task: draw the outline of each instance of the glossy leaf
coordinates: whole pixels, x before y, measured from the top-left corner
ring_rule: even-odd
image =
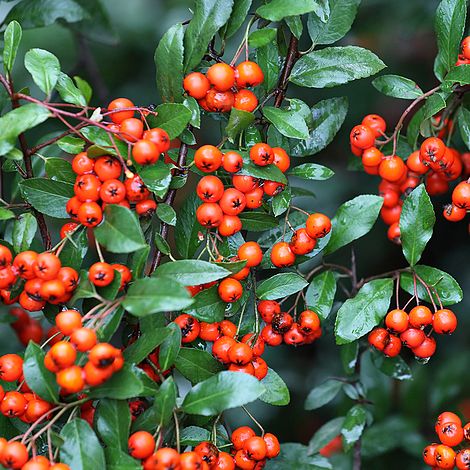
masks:
[[[310,455],[316,453],[327,444],[334,438],[340,434],[345,418],[343,417],[339,417],[333,419],[329,421],[318,429],[310,441],[308,447]]]
[[[344,203],[337,211],[332,220],[332,233],[328,244],[324,250],[325,254],[329,254],[333,252],[368,233],[373,226],[378,216],[383,203],[383,197],[372,195],[362,195]]]
[[[276,44],[270,44],[267,45],[256,50],[256,60],[263,72],[264,76],[264,80],[260,87],[268,93],[276,86],[280,70],[280,64],[281,60],[279,56],[279,52]]]
[[[423,92],[415,82],[407,78],[396,75],[383,75],[373,80],[372,85],[380,92],[390,97],[405,99],[415,99],[418,97],[422,96]]]
[[[14,251],[17,253],[28,250],[33,240],[37,230],[37,222],[35,217],[30,213],[25,213],[18,216],[17,220],[15,220],[13,227],[13,231],[12,235]]]
[[[175,363],[175,366],[178,371],[193,384],[201,382],[213,376],[217,373],[224,369],[223,368],[222,364],[215,359],[211,354],[203,350],[182,347],[180,351]]]
[[[458,112],[458,123],[461,137],[468,149],[470,149],[470,110],[462,106]]]
[[[304,278],[295,273],[281,273],[275,275],[270,278],[263,281],[258,285],[256,292],[257,297],[262,300],[273,300],[288,296],[292,294],[296,293],[306,287],[308,283]]]
[[[273,216],[266,213],[253,211],[251,212],[244,212],[239,215],[240,219],[242,222],[244,230],[252,231],[257,232],[267,230],[278,226],[278,222]]]
[[[141,470],[142,467],[141,462],[131,457],[127,452],[115,447],[107,447],[104,449],[106,461],[106,470]]]
[[[85,142],[80,138],[70,136],[66,136],[57,141],[58,147],[65,152],[72,154],[76,154],[84,150]]]
[[[167,327],[168,333],[164,341],[160,344],[159,355],[159,362],[161,370],[168,370],[174,363],[178,354],[180,349],[182,336],[181,329],[176,323],[170,323]]]
[[[291,192],[290,187],[286,187],[284,190],[274,196],[271,201],[271,205],[274,217],[277,217],[286,212],[290,205],[292,197],[291,196]]]
[[[147,119],[149,123],[152,127],[159,127],[166,131],[169,135],[170,139],[174,139],[180,135],[186,127],[192,117],[192,113],[187,107],[182,104],[176,103],[165,103],[156,107],[155,111],[158,115],[154,116],[149,116]]]
[[[4,40],[3,59],[4,67],[7,72],[11,72],[14,64],[18,49],[22,36],[22,30],[21,26],[17,21],[13,20],[7,26],[4,33]]]
[[[158,218],[163,222],[169,225],[175,226],[174,225],[176,224],[177,216],[175,211],[171,205],[165,203],[161,203],[159,204],[158,204],[156,213]]]
[[[56,56],[49,52],[42,49],[32,49],[25,54],[25,67],[31,75],[35,83],[45,94],[49,96],[56,85],[60,72],[60,64]]]
[[[71,165],[67,160],[60,158],[52,157],[46,159],[45,165],[45,169],[47,176],[51,179],[60,181],[72,184],[74,184],[76,177]]]
[[[129,253],[140,249],[146,246],[145,240],[138,220],[134,211],[119,205],[113,204],[107,206],[104,212],[104,221],[94,230],[94,234],[98,242],[109,251],[115,253]]]
[[[317,0],[271,0],[269,3],[260,7],[256,11],[257,15],[261,16],[261,17],[271,21],[279,21],[286,17],[308,13],[319,8]]]
[[[70,77],[64,73],[60,72],[58,78],[55,88],[56,88],[60,96],[65,102],[75,104],[79,106],[86,106],[87,101],[79,88],[77,88]]]
[[[453,66],[445,77],[444,80],[444,85],[448,84],[451,85],[458,83],[461,85],[465,85],[470,84],[470,64],[464,64],[457,66]]]
[[[260,166],[255,164],[250,161],[244,161],[243,167],[238,174],[247,175],[262,179],[279,182],[285,184],[287,183],[287,179],[285,175],[281,172],[279,168],[273,164],[265,166]],[[242,213],[241,215],[246,215]]]
[[[131,417],[128,403],[123,400],[105,399],[100,400],[96,408],[95,417],[95,429],[102,441],[108,446],[114,446],[127,451],[127,443],[131,421]]]
[[[234,142],[237,136],[251,124],[252,124],[255,118],[254,114],[246,111],[240,110],[234,107],[231,111],[228,123],[225,129],[225,131],[230,142]]]
[[[269,368],[268,370],[268,374],[261,380],[261,384],[265,387],[265,392],[259,397],[261,401],[273,405],[279,406],[283,406],[289,404],[290,400],[290,393],[288,388],[284,381],[273,369]]]
[[[170,277],[182,284],[187,286],[212,282],[229,276],[232,273],[226,269],[221,267],[216,263],[212,263],[200,260],[180,260],[161,265],[156,270],[154,276],[165,276]]]
[[[273,124],[280,133],[290,138],[303,139],[307,139],[309,135],[308,129],[305,120],[301,115],[301,114],[292,110],[278,108],[269,106],[265,106],[263,109],[263,113],[266,119]]]
[[[230,38],[232,36],[237,32],[244,22],[247,16],[249,11],[252,4],[252,0],[234,0],[233,4],[233,8],[229,19],[226,24],[224,28],[224,35],[226,39]]]
[[[159,160],[155,164],[142,167],[139,171],[139,175],[142,179],[147,187],[151,191],[159,197],[164,197],[168,190],[172,179],[170,166]]]
[[[182,406],[183,411],[189,414],[194,414],[206,416],[214,416],[228,409],[235,408],[254,401],[264,393],[265,389],[260,383],[258,379],[247,374],[227,371],[222,371],[214,376],[196,385],[189,391],[184,400]]]
[[[308,307],[317,313],[321,319],[326,319],[330,314],[336,291],[336,281],[332,271],[325,271],[312,279],[306,291],[305,301]]]
[[[427,194],[424,183],[413,190],[405,199],[400,218],[400,237],[402,245],[402,249],[405,257],[412,267],[419,261],[428,241],[432,236],[435,217],[433,206],[428,194]]]
[[[299,443],[283,443],[281,446],[281,451],[278,457],[272,460],[268,460],[266,467],[266,470],[287,470],[291,469],[302,470],[317,470],[332,469],[333,467],[326,458],[320,455],[311,455],[307,446],[305,446]]]
[[[354,342],[345,344],[340,347],[340,355],[343,368],[346,374],[351,375],[355,372],[356,366],[359,359],[358,355],[359,351],[359,341]]]
[[[393,279],[378,279],[366,283],[359,291],[355,297],[345,301],[337,313],[335,327],[336,343],[340,345],[352,342],[360,338],[371,331],[383,319],[387,312],[389,307],[393,289]]]
[[[166,328],[153,328],[143,332],[139,338],[125,349],[123,354],[126,361],[132,363],[140,363],[156,348],[162,343],[169,334],[169,330]]]
[[[313,410],[319,408],[332,401],[337,395],[342,388],[343,382],[333,379],[329,379],[324,382],[310,391],[306,399],[305,404],[305,410]]]
[[[180,442],[181,440],[181,445],[188,446],[197,446],[200,442],[205,441],[210,441],[211,437],[211,432],[203,428],[196,426],[188,426],[181,431]]]
[[[250,48],[256,48],[264,46],[275,40],[277,32],[275,28],[261,28],[263,29],[256,30],[251,33],[248,38]]]
[[[373,349],[371,352],[371,356],[373,364],[383,373],[388,376],[392,377],[397,380],[408,380],[412,379],[412,373],[410,368],[400,355],[395,357],[387,357],[382,353]]]
[[[193,297],[194,303],[189,307],[185,309],[185,313],[192,315],[200,321],[211,323],[222,321],[224,318],[226,303],[221,300],[217,290],[217,286],[214,286],[203,290]]]
[[[326,180],[332,177],[334,174],[333,170],[321,165],[313,163],[306,163],[297,166],[291,169],[288,174],[289,176],[293,176],[304,179],[311,180]]]
[[[301,57],[294,66],[290,79],[294,83],[300,86],[315,88],[325,88],[336,86],[354,80],[367,77],[375,74],[384,68],[385,64],[371,51],[355,46],[345,46],[343,47],[329,47],[316,51],[314,51]]]
[[[347,451],[352,447],[355,442],[359,440],[362,434],[366,424],[367,415],[365,409],[362,405],[354,405],[348,412],[346,416],[341,430],[341,434],[343,438],[343,445],[346,451]]]
[[[192,258],[201,242],[198,238],[198,233],[203,229],[196,219],[196,209],[202,203],[194,192],[186,198],[179,210],[177,222],[175,228],[175,241],[177,249],[180,255],[185,258]]]

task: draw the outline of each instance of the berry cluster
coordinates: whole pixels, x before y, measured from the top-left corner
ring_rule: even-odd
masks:
[[[132,273],[128,267],[122,264],[115,263],[111,264],[103,261],[99,261],[91,265],[88,272],[88,277],[91,283],[98,287],[104,287],[112,283],[115,277],[115,271],[119,272],[121,276],[120,283],[120,291],[125,289],[132,279]]]
[[[99,343],[94,329],[83,326],[82,314],[75,310],[64,310],[57,315],[55,321],[58,331],[65,337],[70,337],[69,342],[64,339],[55,342],[45,356],[44,364],[47,369],[56,374],[57,382],[65,394],[71,394],[80,392],[87,386],[91,387],[100,385],[110,378],[113,374],[122,368],[124,361],[121,351],[108,343]],[[83,367],[75,364],[79,353],[88,353],[80,355],[79,362],[87,361]]]
[[[3,436],[0,440],[0,463],[5,467],[10,469],[33,470],[70,470],[70,468],[67,464],[61,463],[54,463],[44,456],[40,455],[35,456],[30,459],[26,445],[18,441],[7,441]]]
[[[444,194],[449,190],[449,182],[457,179],[461,176],[468,177],[470,173],[470,154],[461,154],[455,149],[447,147],[439,137],[430,137],[423,142],[420,149],[410,154],[405,162],[402,158],[396,155],[385,156],[376,145],[382,145],[378,138],[385,135],[386,123],[382,116],[371,114],[365,117],[360,125],[356,125],[351,131],[350,136],[351,149],[354,155],[361,158],[363,167],[366,173],[373,175],[379,175],[382,179],[378,189],[384,200],[380,215],[382,219],[389,227],[387,234],[389,239],[396,243],[400,243],[399,221],[404,198],[423,181],[429,194],[433,196]],[[464,218],[470,205],[470,183],[461,181],[456,187],[457,191],[454,204],[444,207],[444,217],[451,221],[459,221]],[[445,127],[440,133],[446,132]]]
[[[470,64],[470,36],[466,36],[461,43],[461,52],[458,57],[458,59],[455,65],[459,66],[462,65],[466,64]]]
[[[456,414],[446,411],[439,415],[435,424],[435,430],[441,444],[432,444],[427,446],[423,451],[423,458],[425,463],[433,468],[444,469],[452,469],[456,467],[460,470],[465,470],[470,468],[470,422],[462,427],[462,421]],[[456,451],[452,448],[460,445],[460,448]]]
[[[285,267],[293,265],[295,263],[297,255],[305,255],[313,251],[316,244],[317,239],[325,237],[331,231],[331,221],[326,215],[319,213],[309,214],[306,223],[306,227],[295,230],[289,243],[284,241],[278,242],[273,245],[270,257],[274,266],[279,267]]]
[[[368,340],[371,345],[389,357],[397,356],[401,350],[402,344],[410,348],[415,357],[421,359],[427,359],[434,355],[436,348],[436,340],[431,336],[433,332],[437,334],[452,334],[455,330],[457,326],[457,319],[455,315],[451,310],[442,308],[437,310],[433,313],[429,308],[423,305],[418,305],[409,311],[409,315],[405,310],[399,309],[395,309],[387,313],[385,320],[385,325],[387,329],[380,327],[375,328],[369,333]]]
[[[206,75],[199,72],[193,72],[184,77],[183,86],[188,95],[198,100],[200,106],[205,110],[209,112],[229,112],[234,108],[249,112],[253,112],[258,105],[258,100],[255,94],[246,88],[259,86],[264,81],[264,75],[259,65],[251,61],[245,61],[234,67],[223,62],[217,63],[208,68]]]
[[[20,342],[26,347],[30,340],[40,344],[43,337],[43,329],[41,324],[37,319],[33,318],[23,309],[19,307],[12,307],[9,312],[11,316],[15,317],[15,320],[10,325],[15,332]]]
[[[197,195],[204,202],[197,210],[196,216],[199,223],[206,228],[217,228],[220,235],[225,236],[231,236],[242,229],[242,223],[239,216],[245,209],[256,209],[262,206],[264,194],[269,197],[274,196],[283,190],[285,185],[278,182],[258,179],[251,176],[234,174],[231,182],[233,186],[226,189],[221,179],[213,175],[209,175],[202,178],[197,185]],[[228,173],[237,173],[243,168],[243,157],[237,151],[229,151],[222,153],[217,147],[210,145],[204,145],[195,152],[194,163],[199,170],[205,173],[216,172],[220,167]],[[249,153],[251,161],[258,166],[276,165],[283,173],[290,167],[290,158],[283,148],[277,147],[272,149],[267,143],[258,143],[251,148]]]
[[[269,346],[278,346],[283,343],[296,346],[300,345],[310,344],[323,335],[318,315],[313,310],[305,310],[299,316],[298,321],[294,321],[293,317],[288,312],[281,312],[281,307],[278,302],[271,300],[263,300],[258,303],[257,309],[266,324],[261,332],[261,337]]]
[[[4,303],[9,304],[18,301],[25,310],[36,311],[43,309],[47,302],[54,305],[62,304],[68,301],[72,296],[74,291],[78,285],[79,277],[77,271],[70,267],[63,266],[58,256],[50,252],[44,252],[39,254],[34,251],[26,251],[18,253],[14,259],[8,247],[0,245],[0,287]],[[11,298],[12,288],[19,292],[19,297]]]

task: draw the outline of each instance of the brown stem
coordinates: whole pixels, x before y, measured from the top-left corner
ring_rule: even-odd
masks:
[[[353,455],[353,470],[361,470],[361,439],[360,439],[354,444]]]
[[[280,107],[285,97],[287,91],[288,83],[289,78],[293,68],[299,56],[298,53],[298,42],[297,38],[293,35],[291,35],[285,62],[282,70],[276,90],[276,96],[274,104],[275,107]]]

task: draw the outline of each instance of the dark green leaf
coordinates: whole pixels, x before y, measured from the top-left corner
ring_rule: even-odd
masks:
[[[78,76],[73,77],[77,87],[81,91],[87,102],[88,103],[90,102],[92,95],[93,91],[91,87],[87,81],[82,78]]]
[[[179,216],[175,228],[175,240],[177,249],[180,255],[185,258],[192,258],[201,242],[198,237],[199,231],[203,230],[196,218],[196,209],[201,203],[195,192],[192,192],[186,199],[179,210]]]
[[[458,112],[458,119],[457,117],[461,137],[468,149],[470,149],[470,110],[462,106]]]
[[[190,122],[190,123],[193,127],[200,128],[200,114],[201,114],[199,105],[198,102],[192,97],[188,96],[184,98],[183,104],[191,111],[192,115]]]
[[[17,21],[13,20],[7,26],[4,33],[4,42],[3,59],[4,67],[7,72],[11,72],[14,64],[18,49],[22,36],[22,32],[21,25]]]
[[[208,289],[205,289],[193,297],[194,303],[189,307],[185,309],[185,312],[195,317],[200,321],[211,323],[222,321],[224,318],[226,303],[221,300],[217,290],[217,286],[214,286]]]
[[[289,404],[290,400],[290,395],[289,390],[283,380],[273,369],[269,368],[268,370],[268,374],[261,380],[261,384],[265,387],[265,392],[258,398],[262,401],[269,404],[279,406],[283,406]]]
[[[188,124],[192,117],[192,113],[185,105],[177,103],[165,103],[156,107],[155,111],[158,112],[156,116],[151,115],[147,119],[149,123],[152,127],[158,127],[164,129],[169,134],[170,139],[174,139],[181,134]]]
[[[224,36],[227,39],[234,35],[243,24],[247,16],[251,6],[253,0],[234,0],[232,12],[229,19],[226,24],[225,28],[225,32]]]
[[[134,363],[140,363],[157,347],[162,343],[169,334],[169,330],[166,328],[154,328],[144,331],[140,337],[133,343],[124,350],[124,357],[127,362]]]
[[[253,122],[255,118],[254,114],[246,111],[240,110],[234,107],[233,107],[231,111],[228,123],[225,130],[230,142],[234,142],[236,137],[244,130]]]
[[[157,233],[155,233],[155,244],[158,250],[162,252],[163,254],[168,255],[171,253],[171,249],[167,241],[163,238],[161,234]]]
[[[261,17],[271,21],[279,21],[286,17],[308,13],[312,11],[315,11],[319,8],[317,0],[272,0],[268,4],[260,7],[256,10],[257,15],[261,16]]]
[[[46,178],[33,178],[20,181],[20,190],[24,198],[36,209],[40,212],[51,217],[60,218],[69,218],[65,208],[68,201],[74,194],[73,189],[73,185],[65,182],[51,180]]]
[[[320,316],[320,318],[325,319],[329,316],[333,303],[336,291],[336,281],[332,271],[326,271],[313,278],[306,292],[306,296],[305,300],[307,305]]]
[[[88,470],[93,468],[97,469],[106,467],[103,449],[96,435],[93,430],[87,422],[78,418],[76,418],[64,425],[60,433],[64,441],[63,445],[60,448],[60,461],[70,466],[71,470]]]
[[[17,253],[28,250],[33,240],[37,230],[37,222],[35,217],[30,213],[25,213],[18,216],[18,219],[14,222],[12,235],[14,251]]]
[[[104,320],[101,324],[97,332],[98,337],[101,342],[109,342],[119,327],[121,323],[122,318],[124,314],[124,309],[120,306],[109,313],[108,313]]]
[[[190,22],[186,30],[184,40],[185,59],[184,62],[184,72],[189,72],[197,66],[206,52],[207,46],[215,34],[229,19],[233,8],[233,0],[196,0],[193,17]]]
[[[193,301],[185,287],[171,278],[161,277],[154,277],[136,280],[129,288],[123,304],[126,309],[135,316],[139,317],[148,315],[152,313],[181,310],[193,303]]]
[[[407,78],[396,75],[383,75],[373,80],[372,85],[380,92],[388,96],[404,99],[415,99],[418,97],[422,96],[423,92],[415,82]]]
[[[214,416],[228,409],[235,408],[251,402],[255,400],[265,392],[265,388],[260,383],[258,379],[247,374],[227,371],[222,371],[216,375],[194,386],[185,397],[182,407],[183,411],[189,414],[194,414],[206,416]]]
[[[290,138],[302,139],[308,139],[309,133],[305,120],[300,113],[292,110],[278,108],[269,106],[265,106],[263,109],[263,113],[266,119],[273,124],[280,133]]]
[[[31,340],[26,348],[24,358],[23,371],[26,382],[31,389],[44,400],[53,403],[58,403],[59,393],[59,387],[56,381],[55,375],[45,367],[44,362],[45,353],[37,344],[32,341]]]
[[[210,441],[211,437],[211,432],[205,429],[195,426],[188,426],[181,431],[180,441],[182,446],[195,446],[204,441]]]
[[[199,260],[181,260],[163,264],[156,269],[154,276],[166,276],[173,279],[182,284],[187,286],[212,282],[229,276],[231,272],[215,263]]]
[[[427,99],[423,108],[423,115],[422,119],[425,120],[430,118],[446,107],[446,102],[442,94],[438,93],[434,93]]]
[[[95,428],[102,441],[108,446],[116,447],[121,449],[127,451],[127,444],[131,421],[131,417],[128,403],[123,400],[105,399],[100,400],[96,408],[95,417]]]
[[[308,448],[310,454],[314,454],[319,452],[319,450],[329,443],[331,440],[340,434],[345,418],[343,417],[339,417],[329,421],[317,430],[312,439],[310,440]]]
[[[149,190],[156,194],[159,197],[163,197],[167,192],[171,182],[171,175],[170,166],[159,160],[155,164],[142,167],[139,171],[139,175],[142,179]]]
[[[328,19],[324,21],[317,15],[313,13],[309,14],[307,23],[309,34],[313,44],[326,45],[334,43],[347,34],[353,23],[361,0],[329,0],[330,11]]]
[[[329,379],[324,382],[310,391],[306,399],[305,404],[305,410],[313,410],[321,407],[330,402],[337,396],[343,385],[343,382],[333,379]]]
[[[46,50],[40,49],[32,49],[25,54],[25,67],[31,75],[35,83],[48,97],[56,85],[60,72],[60,64],[56,56]]]
[[[288,26],[293,35],[299,40],[301,36],[303,31],[303,25],[302,20],[300,16],[289,16],[291,17],[286,17],[284,20]]]
[[[168,334],[164,340],[160,345],[159,354],[159,362],[161,370],[168,370],[174,363],[178,354],[180,349],[182,336],[180,327],[175,323],[171,323],[167,326]]]
[[[400,218],[400,237],[402,245],[402,249],[405,257],[412,267],[419,261],[428,241],[432,236],[435,217],[433,206],[428,194],[423,183],[410,193],[405,199]]]
[[[436,268],[423,265],[415,265],[414,269],[417,275],[428,285],[433,287],[432,291],[435,302],[438,301],[434,288],[436,290],[444,306],[452,305],[461,301],[463,297],[463,292],[456,280],[450,275]],[[410,294],[414,296],[414,286],[412,274],[406,272],[401,274],[400,279],[400,287]],[[418,280],[417,285],[417,290],[419,298],[429,302],[431,300],[424,286]]]
[[[261,68],[264,74],[264,81],[261,86],[267,94],[276,86],[280,69],[280,59],[278,49],[276,44],[269,44],[256,50],[256,61]]]
[[[175,363],[175,366],[178,371],[193,384],[201,382],[211,377],[212,377],[223,369],[222,364],[215,359],[211,354],[203,350],[188,348],[181,348]]]
[[[0,155],[4,155],[14,148],[16,139],[18,135],[42,123],[50,117],[50,112],[45,108],[38,104],[30,103],[13,110],[0,117]]]
[[[300,470],[318,470],[331,469],[333,468],[327,459],[320,455],[310,455],[308,447],[298,443],[283,443],[281,446],[281,451],[278,457],[272,460],[269,460],[266,466],[266,470],[287,470],[291,469]]]
[[[361,195],[345,203],[340,207],[332,220],[332,232],[330,240],[324,251],[326,255],[335,251],[353,241],[361,237],[370,231],[378,216],[383,203],[383,197],[372,195]]]
[[[94,231],[95,236],[97,241],[109,251],[115,253],[130,253],[143,248],[146,246],[145,239],[143,234],[137,217],[134,211],[119,205],[113,204],[107,206],[104,212],[104,221]]]
[[[330,144],[342,125],[346,116],[348,109],[348,99],[345,97],[336,97],[321,101],[311,108],[311,112],[314,124],[310,129],[308,139],[298,143],[292,148],[291,155],[299,157],[308,156],[315,154],[322,150]]]
[[[273,300],[288,296],[292,294],[296,293],[306,287],[309,283],[302,277],[295,273],[281,273],[275,275],[270,278],[263,281],[258,285],[256,292],[257,297],[262,300]]]
[[[85,142],[81,138],[70,136],[66,136],[57,141],[58,147],[65,152],[72,154],[76,154],[84,150]]]
[[[158,218],[163,222],[169,225],[174,226],[176,223],[177,218],[176,213],[172,206],[168,205],[170,204],[163,203],[158,204],[158,205],[156,213]]]
[[[290,187],[286,187],[284,190],[277,194],[273,197],[271,203],[273,214],[276,217],[284,213],[289,208],[291,201],[291,194]]]
[[[156,78],[157,86],[164,102],[178,102],[182,101],[183,64],[184,54],[183,44],[184,28],[182,24],[178,23],[170,28],[163,36],[156,49],[154,58],[156,67]]]
[[[359,440],[364,430],[366,423],[367,416],[365,408],[361,405],[354,405],[348,412],[346,416],[341,430],[341,434],[343,438],[343,444],[345,451],[349,451],[354,443]]]
[[[71,300],[71,303],[74,304],[77,300],[81,299],[90,298],[95,298],[97,295],[95,286],[89,281],[88,277],[88,273],[85,269],[80,272],[80,281],[79,285],[75,291],[74,290],[74,295]]]
[[[367,77],[375,74],[384,68],[385,64],[373,53],[369,50],[354,46],[347,46],[343,47],[329,47],[316,51],[310,53],[301,57],[295,65],[290,78],[292,82],[300,86],[315,88],[327,88],[346,83],[353,80]]]
[[[134,280],[143,277],[146,265],[150,251],[150,246],[147,246],[134,252],[129,255],[129,261],[128,267],[132,272]]]
[[[304,179],[311,180],[326,180],[332,177],[334,174],[333,170],[321,165],[313,163],[306,163],[297,166],[291,169],[288,174],[289,176],[293,176]]]
[[[340,352],[341,360],[343,367],[344,371],[349,375],[353,374],[355,370],[358,359],[359,347],[359,341],[354,342],[345,344],[340,347]]]
[[[360,338],[371,331],[384,317],[390,304],[394,284],[392,279],[377,279],[367,283],[362,287],[354,298],[346,300],[337,313],[335,327],[336,343],[340,345],[352,342]]]
[[[287,180],[285,176],[276,165],[273,164],[265,166],[259,166],[245,160],[243,166],[239,173],[239,174],[243,175],[247,175],[266,180],[274,181],[286,184]]]
[[[371,354],[372,360],[375,366],[383,373],[388,376],[392,377],[397,380],[410,380],[412,377],[411,369],[402,358],[401,356],[391,357],[387,357],[382,353],[372,349]]]
[[[87,102],[80,89],[76,87],[72,80],[69,76],[64,73],[60,72],[58,78],[57,82],[55,86],[58,92],[61,97],[65,102],[74,104],[80,106],[86,106]]]
[[[424,107],[421,107],[412,117],[408,124],[407,131],[407,141],[411,148],[416,149],[418,137],[420,133],[420,127],[424,119]]]
[[[273,28],[262,28],[251,33],[248,38],[250,47],[255,48],[262,47],[270,43],[275,39],[277,34],[277,30]]]
[[[450,85],[457,83],[461,85],[465,85],[470,84],[470,64],[463,64],[461,65],[452,67],[447,75],[445,76],[444,81]]]
[[[278,226],[278,221],[274,217],[270,215],[265,213],[252,211],[253,212],[245,212],[240,214],[239,216],[242,222],[244,230],[257,232],[267,230]]]
[[[437,8],[435,25],[438,47],[438,54],[435,61],[435,72],[437,77],[442,80],[446,72],[452,68],[457,60],[459,51],[460,42],[464,33],[466,16],[466,0],[442,0]]]
[[[61,158],[51,157],[46,160],[45,165],[45,170],[48,178],[72,184],[74,184],[76,177],[71,165],[68,161]]]
[[[141,470],[142,467],[141,462],[131,457],[127,452],[115,447],[107,447],[104,449],[106,460],[106,470]]]

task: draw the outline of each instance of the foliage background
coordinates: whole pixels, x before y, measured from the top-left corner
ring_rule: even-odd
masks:
[[[60,59],[63,70],[70,75],[77,73],[91,82],[95,91],[92,105],[105,105],[112,97],[127,96],[139,105],[158,104],[155,83],[154,50],[162,34],[173,24],[190,18],[191,0],[100,0],[109,18],[109,24],[96,21],[85,23],[75,30],[64,23],[24,31],[21,55],[33,46],[49,50]],[[383,431],[363,451],[366,469],[393,469],[398,463],[402,469],[424,468],[419,457],[425,442],[433,441],[433,421],[440,411],[460,409],[470,420],[470,381],[467,374],[470,361],[470,300],[469,295],[454,309],[461,323],[454,336],[438,338],[438,352],[428,366],[412,365],[414,380],[403,383],[390,379],[363,363],[361,374],[369,387],[368,397],[373,401],[376,421],[383,424]],[[433,30],[433,19],[438,0],[363,0],[359,13],[350,33],[340,43],[365,46],[377,54],[389,66],[386,72],[403,75],[415,80],[425,91],[436,84],[432,69],[436,48]],[[293,441],[307,443],[314,431],[326,421],[347,411],[349,399],[341,397],[319,410],[308,412],[303,410],[303,403],[309,390],[329,376],[342,374],[338,348],[334,344],[331,328],[327,326],[325,336],[313,345],[296,349],[284,346],[270,350],[265,359],[283,377],[290,389],[292,398],[290,406],[279,408],[260,404],[250,407],[267,429],[279,435],[282,442]],[[349,111],[344,125],[334,142],[311,160],[332,167],[336,173],[333,179],[323,182],[306,183],[316,194],[316,200],[304,199],[303,208],[324,212],[331,216],[341,203],[359,194],[377,193],[377,179],[362,172],[351,172],[346,169],[349,157],[348,130],[366,114],[373,112],[384,116],[392,128],[407,103],[383,96],[372,87],[368,78],[331,91],[290,87],[289,92],[311,105],[322,99],[341,93],[349,97]],[[448,224],[439,215],[434,234],[421,261],[453,274],[468,295],[470,282],[470,250],[467,224]],[[370,234],[355,243],[359,276],[371,275],[404,266],[400,248],[387,241],[385,225],[380,220]],[[8,325],[0,325],[0,354],[20,348]],[[211,143],[212,128],[218,124],[206,118],[202,131],[197,135],[198,144]],[[15,71],[18,83],[27,83],[30,79],[19,60]],[[332,262],[349,263],[350,252],[346,247],[333,256]],[[234,427],[244,422],[247,417],[228,412],[230,424]],[[14,3],[0,2],[0,22]],[[229,59],[241,38],[236,37],[226,50]],[[333,468],[348,469],[347,465],[339,454]],[[378,448],[390,449],[384,456],[374,458]],[[445,200],[434,199],[438,214]],[[179,192],[178,201],[185,199],[184,191]]]

